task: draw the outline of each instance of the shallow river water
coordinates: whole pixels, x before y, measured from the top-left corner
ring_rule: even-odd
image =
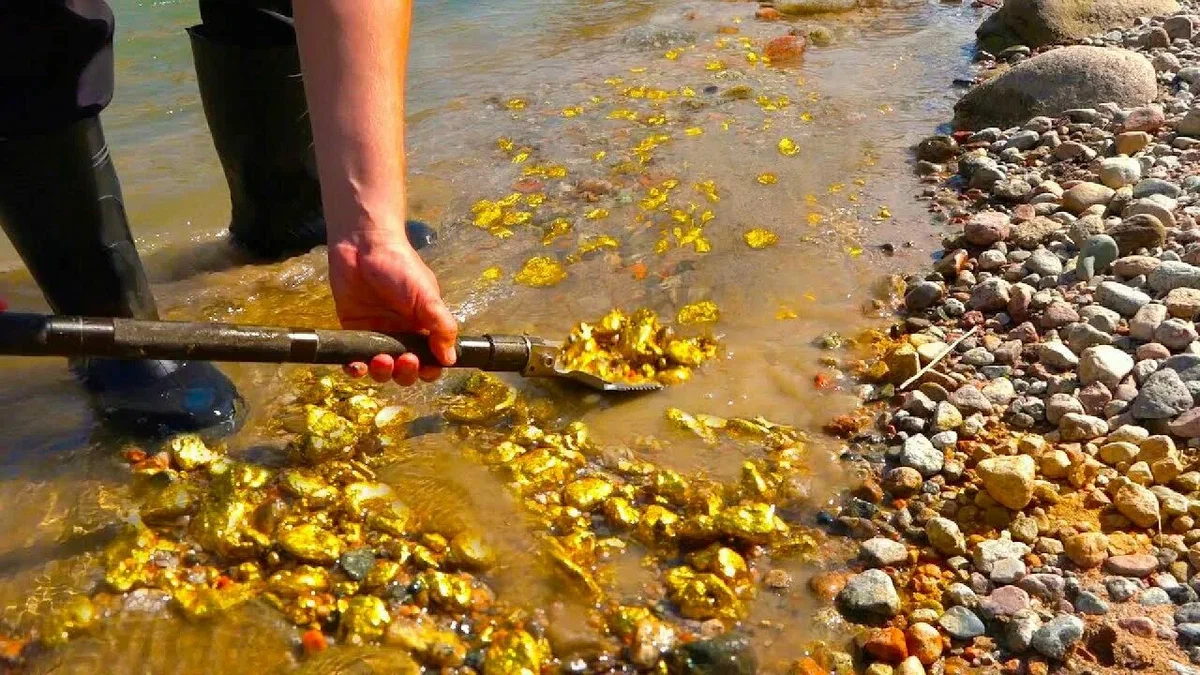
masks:
[[[968,71],[968,42],[978,10],[921,0],[778,23],[756,22],[753,3],[616,0],[417,1],[409,91],[410,213],[438,227],[440,241],[425,253],[466,333],[523,332],[555,338],[614,307],[649,307],[671,319],[686,303],[711,299],[721,311],[719,321],[702,329],[721,337],[725,350],[687,385],[630,401],[535,384],[520,385],[553,399],[562,418],[584,420],[602,444],[624,445],[650,435],[664,441],[645,458],[677,470],[735,479],[743,457],[673,429],[663,418],[667,407],[728,417],[757,415],[818,434],[821,423],[849,406],[849,396],[813,387],[822,354],[813,341],[831,330],[848,336],[877,322],[863,312],[886,273],[917,268],[937,232],[913,194],[919,189],[908,165],[911,145],[950,117],[953,79]],[[117,0],[119,83],[117,99],[104,116],[136,234],[162,306],[170,317],[307,326],[334,323],[320,252],[274,265],[246,265],[223,241],[228,205],[222,176],[206,132],[183,29],[196,16],[191,2]],[[96,577],[85,561],[103,544],[103,523],[121,515],[128,472],[117,453],[120,443],[97,432],[83,397],[57,361],[0,359],[0,513],[0,618],[12,627],[26,625],[58,594],[87,589]],[[122,620],[35,661],[32,669],[62,672],[143,672],[235,672],[282,667],[293,662],[295,631],[269,610],[252,605],[224,618],[195,625],[165,612],[127,613]],[[411,459],[391,477],[419,512],[454,514],[480,523],[515,554],[495,574],[500,595],[541,604],[550,591],[520,554],[529,538],[503,485],[482,469],[456,459],[456,441],[441,433],[412,440]],[[768,669],[799,657],[800,644],[814,635],[802,582],[791,591],[753,606],[750,621],[773,621],[784,627],[757,638]],[[228,365],[253,410],[246,428],[228,443],[234,453],[271,440],[264,424],[289,385],[278,367]],[[796,61],[764,65],[764,42],[793,28],[821,27],[831,39]],[[0,245],[0,293],[19,310],[45,307],[7,243]],[[535,255],[563,262],[566,279],[543,289],[513,283],[514,275]],[[649,25],[696,31],[695,47],[642,47],[626,35]],[[436,386],[380,392],[429,415],[452,377]],[[846,484],[831,459],[813,465],[816,504]],[[490,205],[518,193],[507,227],[476,227]],[[742,238],[753,227],[772,231],[779,243],[755,251]],[[618,576],[632,587],[640,583],[635,560]],[[837,445],[817,443],[832,459]]]

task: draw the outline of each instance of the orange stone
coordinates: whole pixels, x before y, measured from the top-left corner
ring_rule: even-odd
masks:
[[[804,657],[795,663],[790,672],[790,675],[828,675],[827,670],[821,667],[815,660],[810,657]]]
[[[899,663],[908,657],[908,651],[904,633],[896,627],[888,627],[873,632],[864,645],[864,650],[876,660],[888,663]]]
[[[935,627],[927,623],[915,623],[907,629],[906,640],[908,652],[918,658],[922,664],[928,666],[936,662],[941,656],[944,646],[942,636]]]
[[[764,53],[774,64],[799,59],[803,54],[807,46],[807,42],[803,37],[792,35],[786,35],[770,39],[764,49]]]
[[[779,11],[770,7],[761,7],[755,11],[755,17],[760,20],[767,21],[776,21],[780,19],[781,15]]]
[[[844,572],[825,572],[814,576],[809,580],[808,584],[811,591],[824,602],[831,602],[842,589],[848,581],[849,574]]]

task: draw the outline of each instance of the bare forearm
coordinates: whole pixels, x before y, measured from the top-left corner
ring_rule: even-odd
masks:
[[[379,237],[404,239],[404,86],[412,0],[297,0],[294,4],[295,18],[330,243]]]

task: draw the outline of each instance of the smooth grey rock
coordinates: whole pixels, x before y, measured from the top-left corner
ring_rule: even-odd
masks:
[[[938,620],[940,626],[955,639],[964,640],[969,640],[984,634],[985,630],[983,622],[970,610],[960,605],[952,607],[945,612]]]
[[[898,613],[900,608],[900,599],[890,577],[882,570],[872,569],[856,575],[849,580],[837,597],[837,603],[843,612],[851,616],[872,615],[884,617],[891,617]]]
[[[1082,638],[1084,626],[1082,621],[1077,617],[1069,615],[1060,615],[1045,624],[1034,633],[1031,644],[1036,651],[1051,659],[1060,660],[1065,656],[1068,649],[1076,642]]]
[[[1170,369],[1162,369],[1151,375],[1140,388],[1138,395],[1131,404],[1130,412],[1135,419],[1156,420],[1173,418],[1193,407],[1193,397],[1177,372]]]

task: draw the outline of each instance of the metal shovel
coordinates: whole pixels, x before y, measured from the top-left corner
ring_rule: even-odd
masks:
[[[427,337],[419,334],[387,334],[367,331],[283,328],[214,323],[152,321],[116,318],[92,318],[0,312],[0,355],[192,360],[270,363],[296,363],[341,365],[357,361],[366,362],[379,353],[395,356],[414,353],[424,363],[438,363],[430,350]],[[660,383],[624,383],[608,381],[587,372],[561,370],[557,357],[561,343],[525,336],[458,337],[456,368],[473,368],[493,372],[514,372],[526,377],[548,377],[568,379],[604,392],[643,392],[661,389]]]

